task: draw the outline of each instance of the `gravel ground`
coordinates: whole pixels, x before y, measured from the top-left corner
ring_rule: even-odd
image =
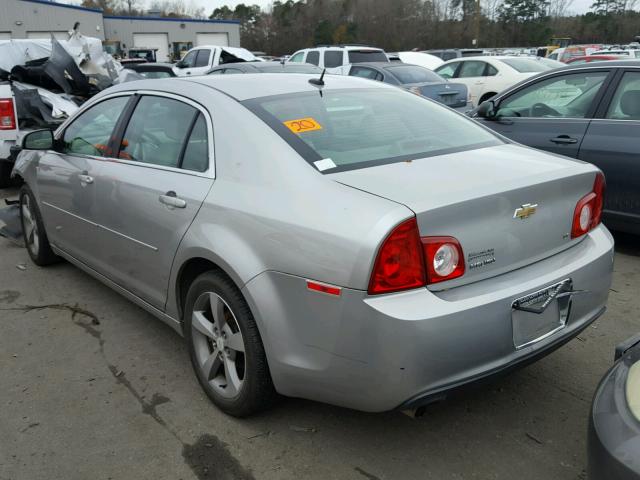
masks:
[[[42,269],[32,265],[25,250],[0,237],[0,480],[37,479],[369,479],[585,479],[587,417],[594,388],[611,363],[615,344],[640,331],[640,240],[631,236],[616,235],[618,253],[608,312],[573,341],[537,363],[487,385],[428,408],[426,416],[415,420],[398,413],[366,414],[298,399],[283,399],[275,409],[254,418],[239,420],[221,414],[203,395],[193,374],[183,340],[165,325],[68,263]],[[0,196],[15,195],[15,191],[4,191]]]

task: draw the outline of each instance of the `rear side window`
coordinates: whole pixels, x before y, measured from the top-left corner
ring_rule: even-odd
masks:
[[[243,103],[261,118],[305,159],[313,165],[317,160],[330,159],[335,166],[326,169],[326,173],[415,159],[503,143],[498,138],[471,120],[435,103],[397,88],[366,88],[342,90],[325,90],[322,96],[314,92],[280,95],[247,100]]]
[[[319,64],[319,60],[320,56],[319,55],[319,51],[309,51],[307,54],[306,63],[309,63],[318,66]]]
[[[466,78],[481,77],[485,75],[485,71],[486,63],[479,61],[463,61],[460,70],[456,78]]]
[[[206,171],[208,167],[208,148],[207,125],[202,113],[199,113],[188,140],[185,149],[181,167],[186,170],[190,170],[200,172]]]
[[[205,50],[199,50],[196,59],[195,63],[195,67],[205,67],[209,65],[209,61],[211,52],[212,51],[207,49]]]
[[[63,144],[62,149],[63,153],[99,156],[114,156],[106,149],[115,126],[130,97],[123,96],[105,100],[90,108],[73,121],[66,129],[63,136]]]
[[[164,97],[144,96],[139,101],[130,119],[124,134],[119,155],[121,159],[169,167],[179,167],[183,146],[196,116],[200,112],[193,107],[182,102]]]
[[[343,62],[343,52],[336,50],[328,50],[324,52],[324,64],[325,68],[334,68],[342,66]]]
[[[607,113],[606,118],[621,120],[640,120],[640,73],[636,72],[626,72],[623,77],[617,89],[611,102]]]
[[[385,53],[381,50],[352,50],[348,52],[349,63],[379,62],[389,62],[389,60]]]

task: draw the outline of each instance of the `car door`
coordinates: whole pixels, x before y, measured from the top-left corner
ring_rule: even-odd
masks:
[[[460,66],[455,75],[456,82],[465,84],[467,86],[471,99],[473,105],[476,106],[485,89],[487,75],[487,69],[488,65],[485,61],[471,60],[466,60],[461,62]]]
[[[208,113],[204,108],[189,100],[169,94],[159,93],[137,96],[135,108],[128,121],[119,123],[115,136],[121,145],[117,159],[104,165],[96,181],[97,200],[96,219],[104,232],[95,248],[99,257],[99,271],[118,284],[157,308],[164,309],[170,271],[175,254],[182,238],[198,211],[213,183],[213,170],[212,124]]]
[[[99,236],[96,226],[96,203],[95,179],[99,176],[106,157],[112,156],[108,148],[112,133],[131,96],[122,94],[94,104],[70,122],[56,137],[56,151],[43,152],[39,165],[37,176],[38,197],[46,229],[50,242],[68,254],[88,265],[95,265],[95,245]]]
[[[611,69],[585,69],[577,72],[556,74],[538,79],[496,100],[496,110],[494,118],[481,120],[484,124],[511,139],[522,144],[575,158],[578,152],[591,118],[608,82]]]
[[[191,71],[195,64],[198,52],[198,50],[192,50],[185,55],[185,57],[175,66],[177,67],[176,72],[179,76],[190,76],[192,75]]]
[[[579,152],[578,158],[596,165],[604,172],[607,183],[607,193],[605,197],[605,219],[611,227],[640,233],[640,71],[636,69],[628,69],[620,72],[616,87],[610,89],[596,115],[590,124]]]
[[[197,53],[194,65],[187,73],[187,75],[195,76],[204,75],[210,70],[212,50],[210,49],[199,49]]]

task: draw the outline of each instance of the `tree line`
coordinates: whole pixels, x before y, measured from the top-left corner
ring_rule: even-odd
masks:
[[[636,0],[596,0],[587,13],[579,15],[569,14],[573,0],[288,0],[275,2],[266,10],[256,5],[239,4],[233,9],[227,7],[215,8],[209,19],[238,19],[241,23],[241,39],[243,47],[276,55],[288,54],[298,49],[320,44],[334,44],[357,43],[379,46],[388,51],[399,51],[415,49],[481,47],[535,47],[549,44],[550,37],[571,37],[574,43],[630,43],[640,32],[640,13],[635,11]]]

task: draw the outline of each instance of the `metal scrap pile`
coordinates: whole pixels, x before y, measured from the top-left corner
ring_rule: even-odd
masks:
[[[51,40],[12,40],[0,43],[0,80],[10,80],[15,99],[18,119],[20,128],[44,128],[57,126],[78,109],[83,102],[103,89],[122,81],[132,73],[122,73],[123,67],[109,55],[103,51],[100,39],[86,37],[74,31],[66,41],[58,41],[52,36]]]

